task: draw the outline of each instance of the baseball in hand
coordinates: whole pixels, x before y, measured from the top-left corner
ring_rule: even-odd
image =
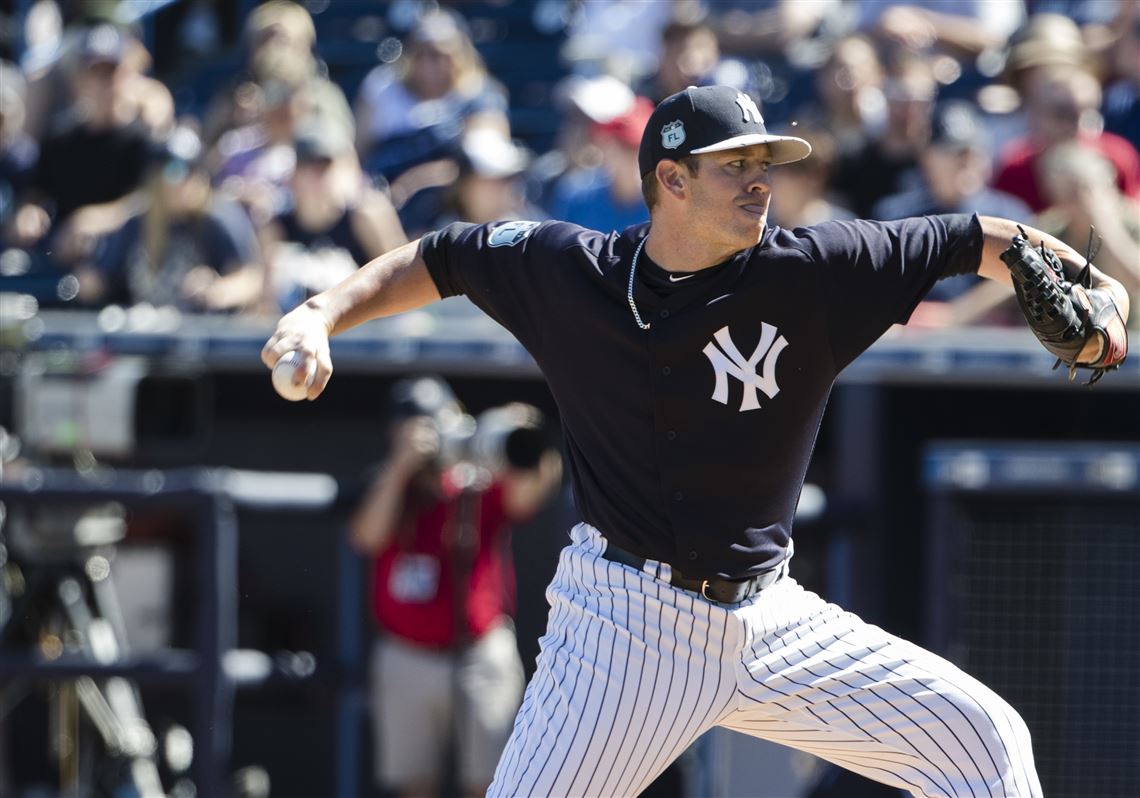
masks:
[[[290,401],[301,401],[307,398],[308,390],[315,376],[316,364],[315,358],[309,359],[307,372],[304,381],[296,385],[294,381],[297,373],[302,367],[302,355],[296,351],[291,351],[280,357],[272,371],[272,384],[277,393],[283,398]]]

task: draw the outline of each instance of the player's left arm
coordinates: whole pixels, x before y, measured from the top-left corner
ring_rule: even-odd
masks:
[[[1014,236],[1024,233],[1033,247],[1042,245],[1054,251],[1063,265],[1067,279],[1074,282],[1086,265],[1085,257],[1061,240],[1033,227],[998,217],[978,216],[984,239],[978,275],[999,282],[1012,288],[1012,281],[1009,269],[999,256],[1009,247]],[[1125,323],[1128,318],[1130,306],[1128,293],[1121,283],[1090,264],[1091,281],[1093,289],[1102,289],[1110,295]],[[1092,362],[1100,357],[1102,341],[1094,336],[1088,342],[1078,358],[1082,362]]]

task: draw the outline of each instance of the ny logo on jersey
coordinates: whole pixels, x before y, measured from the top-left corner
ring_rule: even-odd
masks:
[[[735,101],[741,111],[743,116],[742,121],[747,122],[750,120],[757,124],[763,124],[763,119],[758,108],[752,98],[742,92],[738,92]]]
[[[743,396],[739,412],[761,408],[756,393],[758,389],[770,399],[775,397],[780,390],[775,378],[776,361],[788,343],[782,335],[777,336],[777,327],[762,322],[762,332],[760,340],[750,358],[745,358],[732,340],[727,326],[723,327],[714,334],[714,339],[704,347],[703,352],[713,366],[715,373],[715,384],[712,399],[724,405],[728,405],[728,377],[732,376],[743,384]],[[757,367],[762,362],[762,371],[757,374]]]

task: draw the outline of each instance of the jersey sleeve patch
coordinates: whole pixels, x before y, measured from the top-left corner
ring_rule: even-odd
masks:
[[[540,223],[536,221],[508,221],[494,228],[488,237],[487,243],[489,247],[515,246],[525,240]]]

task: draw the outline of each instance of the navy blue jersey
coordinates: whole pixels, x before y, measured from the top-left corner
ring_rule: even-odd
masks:
[[[569,465],[581,517],[616,544],[635,553],[674,564],[688,576],[742,578],[772,568],[786,557],[793,517],[830,389],[838,373],[895,322],[903,322],[939,276],[977,270],[983,237],[976,217],[952,214],[887,222],[832,222],[793,231],[769,227],[758,246],[741,251],[703,278],[663,295],[638,278],[633,296],[649,331],[636,325],[625,295],[632,257],[649,225],[606,234],[559,222],[508,222],[477,226],[457,224],[423,238],[421,253],[441,296],[463,294],[515,335],[541,367],[561,412]]]

